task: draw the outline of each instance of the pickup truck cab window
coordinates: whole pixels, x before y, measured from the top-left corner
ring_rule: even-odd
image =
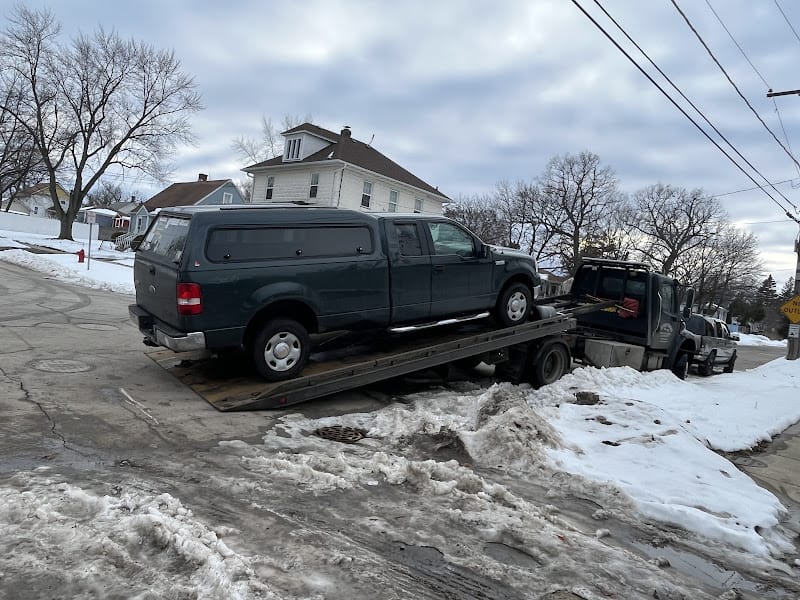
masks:
[[[395,233],[397,237],[400,254],[403,256],[419,256],[423,255],[422,246],[421,241],[416,223],[394,223]]]
[[[437,222],[428,222],[427,224],[433,241],[434,251],[435,255],[456,255],[464,257],[475,257],[476,255],[474,240],[469,234],[453,224]]]

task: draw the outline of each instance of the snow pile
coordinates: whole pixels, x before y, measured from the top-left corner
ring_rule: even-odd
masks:
[[[462,465],[415,460],[407,445],[421,435],[440,445],[456,444],[464,453],[462,463],[531,478],[538,477],[570,489],[581,489],[606,507],[633,507],[640,517],[681,527],[694,535],[763,557],[780,556],[792,547],[776,527],[785,510],[774,495],[760,487],[716,451],[745,450],[773,436],[800,419],[800,405],[796,401],[800,372],[796,363],[780,359],[750,372],[681,382],[666,370],[643,374],[628,368],[598,369],[580,368],[556,383],[539,390],[505,384],[469,394],[440,393],[411,396],[409,404],[391,406],[376,412],[311,420],[296,414],[284,417],[279,428],[266,434],[263,448],[231,442],[251,470],[270,480],[278,478],[315,493],[363,486],[412,482],[424,493],[439,495],[467,489],[490,499],[498,492],[505,503],[517,503],[473,473],[455,476]],[[335,424],[367,430],[367,438],[350,448],[310,435],[315,429]],[[595,405],[578,405],[574,393],[583,390],[598,392],[601,401]]]
[[[94,589],[101,597],[148,597],[150,590],[170,590],[170,598],[198,597],[224,600],[249,597],[278,598],[252,575],[256,559],[237,555],[220,537],[229,532],[211,530],[201,522],[175,498],[168,494],[153,495],[135,490],[118,490],[115,496],[100,496],[65,482],[50,480],[41,473],[35,475],[19,473],[11,478],[12,487],[0,487],[0,539],[11,551],[0,553],[0,572],[9,575],[21,564],[25,565],[25,586],[49,585],[58,589],[60,597],[71,597],[70,589],[81,590]],[[54,577],[62,579],[55,584],[50,580]],[[11,583],[6,577],[3,586]]]
[[[87,263],[78,263],[75,254],[32,254],[23,250],[12,249],[0,252],[0,259],[41,272],[65,282],[93,289],[99,289],[124,294],[135,295],[135,288],[133,282],[133,270],[127,266],[92,259],[87,270]]]
[[[779,340],[772,340],[764,335],[739,333],[739,338],[738,345],[745,346],[763,346],[786,347],[787,343],[787,339]]]

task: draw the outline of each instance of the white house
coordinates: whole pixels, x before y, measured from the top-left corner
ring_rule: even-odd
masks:
[[[442,214],[442,204],[449,202],[449,198],[438,190],[392,161],[368,144],[352,138],[350,128],[346,127],[338,134],[309,123],[305,123],[282,133],[284,140],[284,155],[241,169],[254,177],[251,203],[290,202],[305,202],[345,208],[382,212],[412,212]]]
[[[27,214],[31,216],[35,216],[43,218],[55,218],[55,211],[50,194],[48,183],[41,183],[20,191],[16,195],[14,199],[13,209]],[[56,193],[62,208],[65,212],[68,208],[69,198],[69,194],[60,184],[56,183]]]

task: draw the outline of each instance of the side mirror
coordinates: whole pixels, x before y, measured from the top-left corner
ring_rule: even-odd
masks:
[[[731,335],[731,339],[734,341],[738,342],[740,341],[740,337],[738,333],[732,333]]]
[[[489,258],[491,251],[490,246],[484,243],[480,242],[479,241],[480,246],[479,251],[479,256],[484,259]]]
[[[691,316],[695,293],[693,288],[689,288],[686,292],[685,297],[684,307],[682,315],[684,318],[688,318]]]

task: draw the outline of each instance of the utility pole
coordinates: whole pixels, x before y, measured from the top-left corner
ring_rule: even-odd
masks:
[[[800,331],[798,331],[800,326],[794,324],[790,326],[790,332],[787,345],[787,360],[795,360],[800,358]],[[797,255],[797,261],[794,284],[794,299],[795,303],[800,296],[800,230],[795,243],[795,251]],[[797,334],[792,336],[792,333]]]
[[[800,233],[799,231],[794,246],[797,258],[794,285],[794,297],[780,308],[792,323],[789,327],[789,332],[787,346],[787,360],[795,360],[800,358],[800,321],[797,314],[800,310]],[[768,98],[779,96],[792,95],[800,95],[800,90],[792,90],[780,92],[774,92],[771,88],[767,94]],[[786,216],[800,225],[800,219],[793,215],[787,210]]]

